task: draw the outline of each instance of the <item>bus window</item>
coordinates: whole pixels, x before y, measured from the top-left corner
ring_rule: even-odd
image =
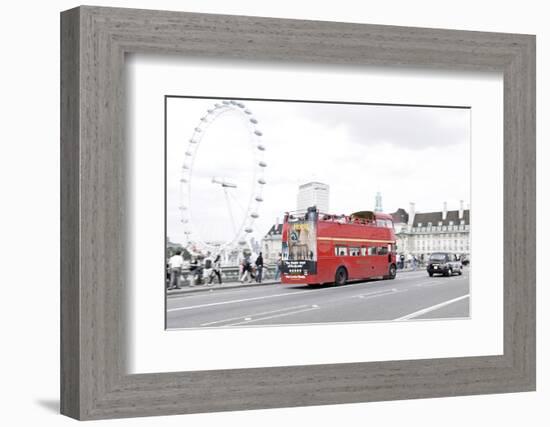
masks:
[[[361,256],[366,256],[367,252],[367,248],[365,247],[361,247]]]
[[[335,255],[338,256],[346,256],[347,254],[347,247],[345,246],[335,246]]]
[[[350,247],[349,250],[349,254],[352,256],[359,256],[360,250],[360,248],[358,247]]]
[[[377,248],[375,247],[368,247],[368,255],[376,255],[377,251]]]
[[[382,247],[378,247],[378,255],[386,255],[388,252],[388,247],[384,246],[380,246]]]

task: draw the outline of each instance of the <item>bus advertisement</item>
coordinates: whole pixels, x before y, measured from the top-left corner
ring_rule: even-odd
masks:
[[[396,275],[396,249],[392,218],[389,214],[367,211],[357,212],[350,215],[332,215],[320,213],[315,207],[310,207],[305,214],[285,214],[282,235],[282,273],[281,280],[283,284],[319,284],[334,283],[341,286],[348,281],[362,280],[378,277],[386,279],[394,279]]]
[[[317,272],[317,212],[314,210],[309,210],[303,217],[289,216],[285,219],[286,232],[283,231],[287,238],[283,240],[283,248],[282,253],[283,260],[282,273],[290,275],[297,278],[304,278]]]

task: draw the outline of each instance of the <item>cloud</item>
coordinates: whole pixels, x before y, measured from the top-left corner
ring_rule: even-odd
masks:
[[[470,109],[423,107],[360,105],[340,105],[336,107],[330,104],[319,104],[312,108],[311,104],[304,103],[296,105],[300,114],[305,118],[316,121],[321,121],[327,126],[344,126],[354,141],[359,144],[367,144],[388,143],[393,145],[410,149],[421,149],[429,147],[442,147],[462,143],[469,138],[470,114]]]
[[[469,201],[469,152],[470,110],[460,109],[275,102],[243,101],[254,113],[266,147],[266,184],[259,218],[256,222],[254,236],[259,240],[277,219],[281,220],[285,211],[295,210],[298,185],[317,179],[330,185],[331,212],[342,213],[373,208],[376,191],[382,192],[384,209],[390,211],[407,206],[410,201],[417,202],[417,210],[439,209],[444,201],[449,201],[449,209],[461,199]],[[212,124],[204,138],[194,164],[194,191],[192,199],[197,229],[212,239],[230,234],[225,195],[212,188],[211,177],[221,176],[240,185],[234,196],[238,201],[233,210],[236,217],[248,200],[251,171],[254,160],[246,129],[238,119],[228,117]],[[167,208],[168,235],[175,241],[183,241],[182,226],[178,221],[179,173],[187,142],[197,121],[215,101],[179,98],[170,100],[168,109]]]

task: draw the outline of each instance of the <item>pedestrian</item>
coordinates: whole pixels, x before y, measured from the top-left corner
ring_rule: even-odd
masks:
[[[400,269],[404,269],[405,265],[405,258],[404,254],[401,254],[400,257]]]
[[[204,260],[203,277],[204,283],[206,284],[207,283],[209,287],[210,286],[214,283],[212,283],[212,278],[214,273],[213,268],[213,261],[211,257],[210,258],[210,253],[208,253]]]
[[[213,265],[213,273],[210,277],[210,283],[212,283],[214,279],[214,276],[217,276],[219,284],[221,285],[222,284],[221,271],[221,256],[218,254],[214,260]]]
[[[252,274],[252,267],[250,261],[250,257],[249,255],[245,255],[245,257],[242,262],[242,275],[240,279],[240,281],[244,284],[245,280],[249,283],[251,282]]]
[[[262,281],[263,261],[262,252],[259,252],[259,256],[257,257],[255,262],[257,274],[256,272],[256,281],[257,283],[261,283]]]
[[[275,275],[275,281],[279,280],[282,268],[282,253],[279,253],[278,258],[276,262]]]
[[[198,256],[193,256],[192,261],[191,260],[189,269],[191,274],[190,286],[194,286],[200,284],[201,284],[202,266]]]
[[[180,250],[177,250],[173,256],[169,259],[168,263],[170,271],[170,281],[168,289],[181,289],[180,284],[180,278],[184,261]]]

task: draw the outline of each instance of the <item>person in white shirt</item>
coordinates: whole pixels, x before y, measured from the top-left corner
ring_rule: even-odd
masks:
[[[180,279],[184,262],[180,249],[169,259],[168,263],[170,270],[170,285],[167,289],[181,289],[180,284]]]

